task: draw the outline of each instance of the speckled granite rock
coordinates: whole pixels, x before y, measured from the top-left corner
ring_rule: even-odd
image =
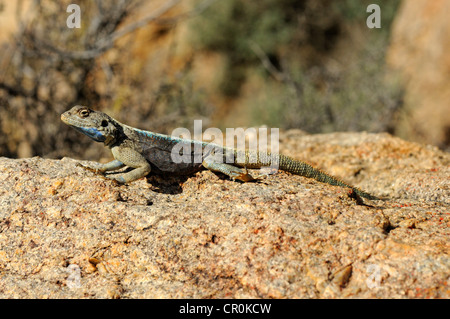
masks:
[[[367,202],[367,206],[358,204],[347,196],[347,190],[323,184],[310,179],[283,173],[272,175],[258,183],[237,183],[206,171],[187,178],[150,177],[125,186],[120,186],[75,166],[76,161],[72,159],[53,160],[40,158],[16,159],[0,158],[0,298],[328,298],[449,298],[450,258],[449,254],[450,216],[450,155],[435,148],[407,142],[385,134],[343,133],[309,136],[297,131],[282,133],[280,151],[300,159],[304,159],[376,195],[390,197],[388,201]]]

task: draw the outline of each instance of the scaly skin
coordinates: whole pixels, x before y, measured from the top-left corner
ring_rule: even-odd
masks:
[[[152,172],[159,174],[170,174],[187,175],[205,168],[215,172],[219,172],[227,175],[233,180],[237,179],[246,182],[252,181],[258,178],[249,174],[247,168],[254,169],[272,165],[284,171],[314,179],[318,181],[332,185],[350,188],[356,195],[373,200],[379,199],[316,168],[305,162],[297,160],[281,154],[275,154],[253,151],[240,151],[223,147],[209,143],[178,138],[152,132],[141,130],[122,124],[104,113],[92,110],[84,106],[75,106],[61,115],[61,121],[73,127],[97,142],[102,142],[110,148],[115,159],[107,164],[98,164],[94,167],[84,167],[101,174],[127,166],[135,169],[126,173],[107,177],[122,183],[127,183],[143,177]],[[171,156],[173,148],[183,146],[195,151],[187,153],[189,161],[180,163],[173,160]]]

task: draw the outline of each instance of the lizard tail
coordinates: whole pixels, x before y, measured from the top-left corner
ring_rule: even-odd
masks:
[[[326,183],[331,185],[344,187],[351,188],[356,194],[360,196],[372,200],[376,200],[380,198],[374,196],[363,191],[358,188],[351,185],[333,176],[328,174],[321,170],[305,162],[296,160],[284,155],[279,154],[279,167],[281,170],[289,172],[293,174],[300,175],[305,177],[312,178],[320,182]]]

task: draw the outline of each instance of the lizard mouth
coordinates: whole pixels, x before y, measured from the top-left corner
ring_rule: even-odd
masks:
[[[68,118],[66,114],[66,113],[67,112],[61,114],[61,121],[67,124],[69,124],[68,122]]]

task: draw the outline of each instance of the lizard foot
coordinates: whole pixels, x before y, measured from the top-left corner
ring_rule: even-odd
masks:
[[[243,182],[250,182],[255,180],[258,178],[255,178],[247,172],[247,170],[246,168],[244,172],[236,171],[230,172],[229,176],[233,181],[237,179]]]
[[[236,179],[244,182],[250,182],[256,180],[250,174],[246,174],[243,173],[239,174],[235,175],[237,176],[231,176],[231,178],[234,182]]]
[[[83,165],[79,163],[77,163],[76,166],[92,172],[96,174],[101,174],[102,176],[104,172],[98,169],[93,168]]]
[[[269,174],[263,173],[264,174],[259,174],[254,177],[255,180],[259,180],[264,179],[269,177]]]
[[[106,176],[104,172],[101,170],[86,166],[79,163],[77,163],[76,166],[85,169],[94,173],[100,177],[105,180],[111,181],[117,185],[126,183],[122,176],[117,177],[111,176]]]
[[[125,179],[121,176],[117,176],[119,177],[105,177],[108,178],[108,179],[113,181],[117,184],[124,184],[126,183]]]

